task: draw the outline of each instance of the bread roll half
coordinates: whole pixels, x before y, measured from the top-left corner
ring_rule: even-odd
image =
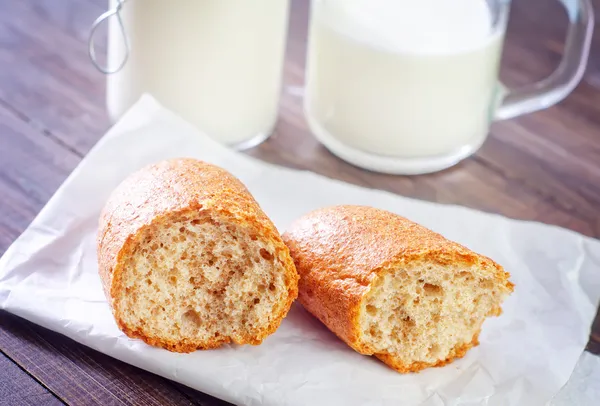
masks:
[[[514,288],[503,268],[490,259],[476,253],[400,216],[375,208],[355,206],[336,206],[315,211],[296,221],[283,237],[290,250],[300,276],[299,299],[303,306],[350,346],[360,353],[375,356],[400,373],[413,372],[432,366],[442,366],[463,355],[473,346],[478,344],[478,335],[486,317],[501,314],[501,302]]]
[[[241,182],[221,168],[192,159],[173,159],[147,167],[130,176],[112,193],[101,215],[97,243],[99,271],[104,290],[118,325],[128,336],[140,338],[149,344],[180,352],[219,347],[222,343],[257,344],[277,329],[297,295],[297,274],[287,248],[273,225]]]

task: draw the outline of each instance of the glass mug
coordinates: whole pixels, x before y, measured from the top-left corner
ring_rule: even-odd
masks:
[[[589,0],[561,0],[569,13],[570,23],[563,60],[556,71],[547,79],[526,87],[505,92],[497,79],[510,4],[508,0],[313,0],[311,14],[304,109],[310,128],[318,140],[337,156],[357,166],[380,172],[395,174],[423,174],[448,168],[475,152],[485,141],[492,121],[510,118],[546,108],[560,101],[570,93],[581,79],[587,61],[593,24],[593,12]]]

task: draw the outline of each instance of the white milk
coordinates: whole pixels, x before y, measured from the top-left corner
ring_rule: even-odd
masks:
[[[341,150],[332,152],[343,155],[342,146],[389,157],[414,158],[438,156],[452,153],[466,145],[480,144],[487,134],[496,86],[502,39],[501,32],[492,32],[492,17],[485,0],[315,0],[310,37],[305,105],[308,120],[315,135],[331,149],[333,144]]]
[[[232,145],[260,140],[269,135],[276,121],[288,17],[289,0],[128,0],[123,6],[123,18],[131,46],[131,55],[122,71],[107,77],[107,103],[110,116],[114,121],[138,99],[143,92],[149,92],[164,105],[194,124],[216,140]],[[117,66],[123,55],[123,42],[115,19],[111,19],[109,37],[109,66]]]

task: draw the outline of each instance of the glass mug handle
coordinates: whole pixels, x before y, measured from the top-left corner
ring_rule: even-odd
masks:
[[[572,92],[583,76],[586,67],[593,32],[594,18],[593,8],[589,0],[559,0],[567,10],[570,23],[568,30],[563,57],[557,69],[548,77],[536,83],[513,90],[507,90],[495,113],[494,120],[504,120],[547,108],[559,102]]]

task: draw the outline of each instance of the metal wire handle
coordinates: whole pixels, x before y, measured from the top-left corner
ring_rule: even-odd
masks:
[[[120,71],[124,66],[128,59],[130,52],[130,46],[121,15],[121,10],[124,4],[128,0],[116,0],[117,2],[116,6],[99,16],[94,22],[91,28],[88,43],[88,54],[93,64],[98,70],[104,74],[112,74]],[[97,59],[95,49],[95,34],[99,26],[113,16],[117,19],[124,43],[125,47],[125,54],[123,59],[117,67],[111,70],[108,66],[106,68],[100,64]]]

